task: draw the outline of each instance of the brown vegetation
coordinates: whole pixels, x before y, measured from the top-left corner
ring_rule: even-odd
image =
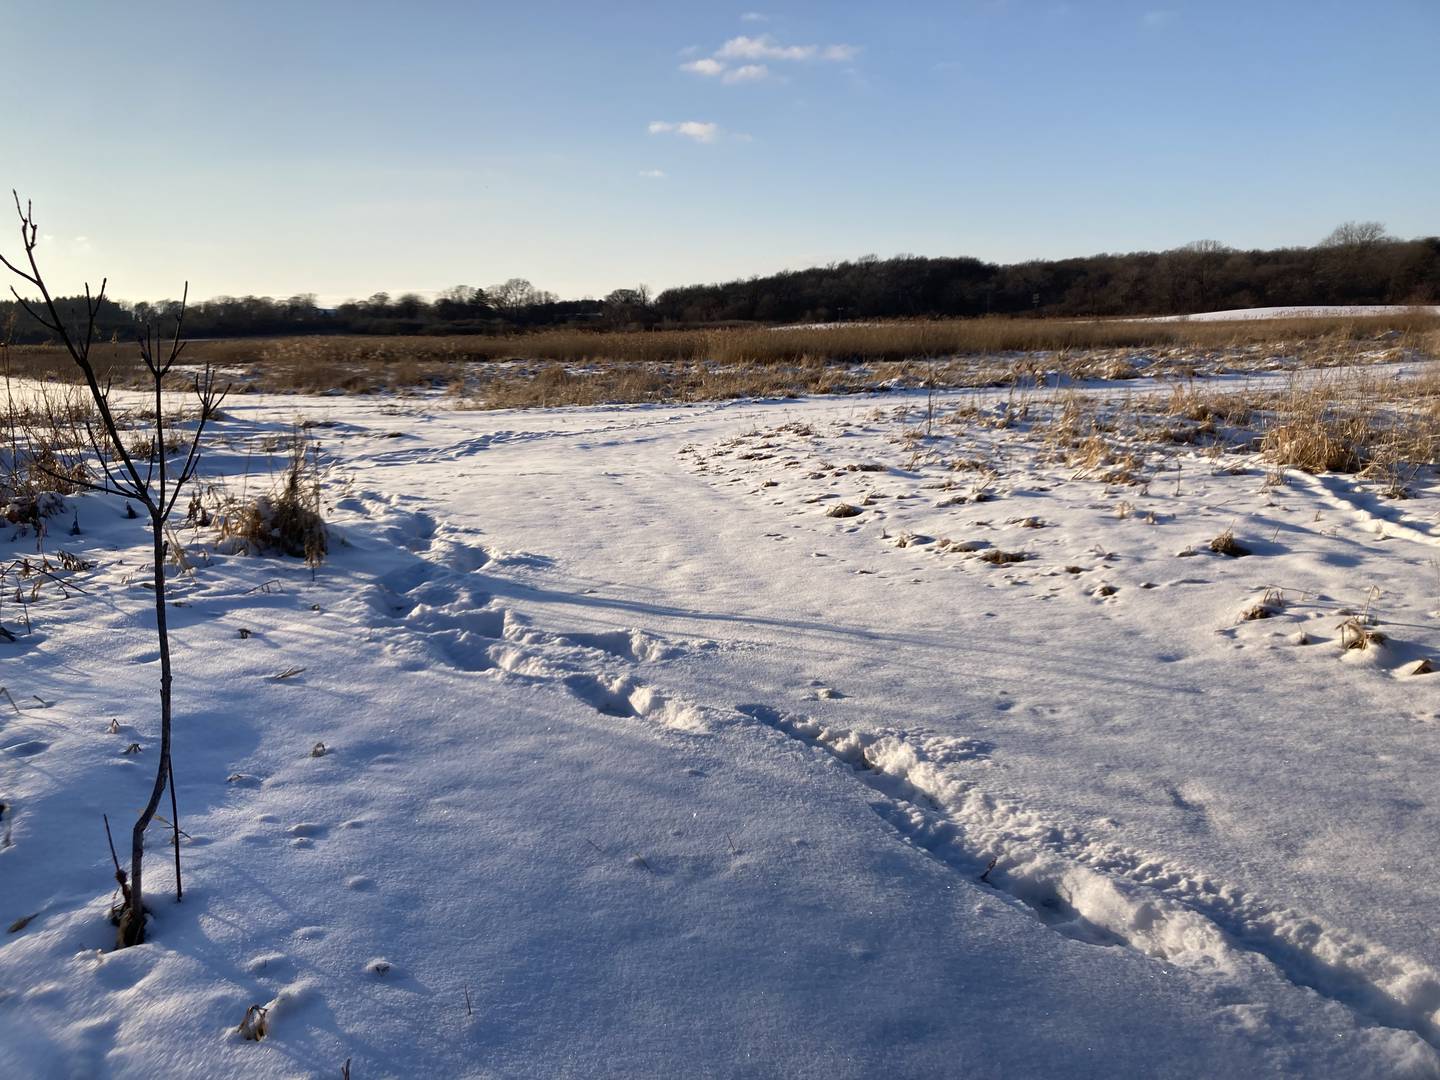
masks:
[[[292,442],[289,463],[272,492],[248,499],[220,498],[213,511],[213,520],[223,544],[233,552],[257,555],[275,553],[304,559],[312,569],[320,565],[328,550],[328,536],[323,516],[319,469],[303,437],[297,433]],[[212,517],[212,510],[198,497],[191,505],[190,520],[196,524],[203,524]]]
[[[1214,322],[984,318],[963,320],[900,321],[809,327],[613,332],[565,329],[510,336],[328,336],[208,341],[192,346],[193,359],[220,367],[243,389],[299,393],[404,391],[443,388],[471,407],[529,407],[847,392],[893,385],[957,387],[1043,383],[1051,371],[1070,379],[1131,379],[1146,375],[1186,376],[1197,371],[1258,370],[1280,367],[1325,367],[1440,354],[1440,317],[1418,310],[1387,315]],[[8,361],[16,375],[53,379],[74,378],[62,350],[39,346],[12,346]],[[117,385],[131,385],[140,373],[129,352],[114,345],[96,345],[96,366],[114,374]]]

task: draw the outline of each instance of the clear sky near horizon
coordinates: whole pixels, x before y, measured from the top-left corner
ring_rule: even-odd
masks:
[[[278,0],[0,0],[7,47],[0,74],[6,109],[0,183],[33,198],[46,241],[41,254],[62,290],[108,273],[113,295],[133,300],[175,296],[187,277],[194,296],[317,293],[323,301],[523,278],[566,297],[741,277],[875,253],[964,254],[997,261],[1173,247],[1202,237],[1250,248],[1314,243],[1344,219],[1382,220],[1396,236],[1440,234],[1440,0],[974,0],[743,5],[642,3]],[[7,226],[0,251],[17,248]]]

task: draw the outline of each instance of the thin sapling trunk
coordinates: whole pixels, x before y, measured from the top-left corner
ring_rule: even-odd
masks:
[[[11,292],[28,315],[58,338],[83,376],[100,423],[86,422],[85,428],[98,480],[65,478],[83,488],[120,496],[145,508],[152,534],[154,607],[160,666],[160,749],[149,799],[132,828],[129,879],[118,921],[118,947],[140,944],[145,934],[143,867],[145,835],[168,785],[171,791],[177,899],[184,895],[180,870],[178,807],[173,785],[172,738],[173,716],[173,675],[167,616],[167,523],[183,489],[195,475],[204,431],[225,397],[208,365],[192,382],[199,409],[194,432],[183,455],[176,453],[179,469],[172,473],[164,407],[164,385],[185,345],[181,335],[188,291],[182,299],[174,333],[166,347],[151,326],[138,335],[138,350],[148,376],[154,404],[154,430],[147,457],[139,458],[125,445],[110,400],[110,383],[102,383],[89,355],[105,296],[105,281],[94,298],[86,285],[84,325],[72,331],[44,281],[35,256],[38,232],[28,203],[23,208],[17,194],[15,200],[25,258],[24,268],[0,255],[0,263],[39,295],[38,304],[26,300],[12,285]]]

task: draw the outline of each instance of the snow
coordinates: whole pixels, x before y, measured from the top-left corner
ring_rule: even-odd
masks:
[[[1334,318],[1392,316],[1414,312],[1440,315],[1440,305],[1321,305],[1317,306],[1280,306],[1234,309],[1190,314],[1186,315],[1157,317],[1144,320],[1157,322],[1176,321],[1233,321],[1299,318]]]
[[[1431,927],[1440,893],[1440,700],[1411,664],[1436,652],[1440,488],[1427,472],[1396,502],[1357,476],[1267,478],[1253,454],[1141,446],[1148,486],[1109,484],[1050,456],[1037,424],[1061,399],[1036,391],[1021,422],[1010,390],[943,394],[928,437],[925,395],[462,413],[437,398],[234,398],[206,463],[207,482],[263,491],[297,417],[319,443],[333,540],[325,564],[224,553],[205,529],[183,528],[194,573],[176,578],[177,746],[186,897],[175,903],[167,828],[152,827],[148,944],[110,952],[110,859],[100,815],[125,836],[154,764],[156,671],[143,529],[112,499],[72,496],[42,545],[98,564],[70,576],[87,594],[41,590],[25,629],[5,596],[0,739],[0,924],[34,916],[0,941],[0,1059],[19,1077],[240,1076],[403,1076],[1440,1076],[1440,948]],[[1388,640],[1367,651],[1339,649],[1343,611],[1375,613]],[[268,1006],[266,1038],[250,1043],[234,1032],[250,1005]],[[1147,391],[1133,382],[1081,391],[1116,408]],[[1206,547],[1226,527],[1254,553],[1232,560]],[[36,537],[12,526],[0,559],[36,554]],[[1271,618],[1240,620],[1275,587],[1284,593]],[[995,549],[1028,556],[1005,566],[982,561]],[[837,500],[862,509],[855,518],[826,517]]]

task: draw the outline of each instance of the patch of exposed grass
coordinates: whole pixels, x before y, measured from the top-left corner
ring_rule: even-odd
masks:
[[[195,363],[210,362],[252,389],[301,392],[364,392],[446,388],[458,398],[494,407],[512,407],[845,391],[897,380],[916,386],[995,386],[1042,383],[1049,378],[1127,380],[1154,374],[1188,375],[1199,366],[1262,369],[1276,366],[1323,367],[1419,355],[1440,356],[1440,317],[1418,311],[1372,316],[1214,322],[991,318],[960,320],[915,320],[813,327],[686,329],[628,332],[564,329],[506,336],[322,336],[196,342],[186,356]],[[12,346],[7,359],[16,375],[69,381],[75,377],[61,348],[50,346]],[[125,386],[139,374],[133,348],[111,342],[95,348],[97,367]]]
[[[319,470],[302,437],[297,434],[293,441],[289,463],[272,492],[249,499],[222,498],[213,513],[201,504],[192,504],[192,520],[199,524],[198,514],[214,521],[222,544],[232,551],[258,555],[276,553],[304,559],[311,568],[319,566],[328,551],[328,535],[322,512]]]

